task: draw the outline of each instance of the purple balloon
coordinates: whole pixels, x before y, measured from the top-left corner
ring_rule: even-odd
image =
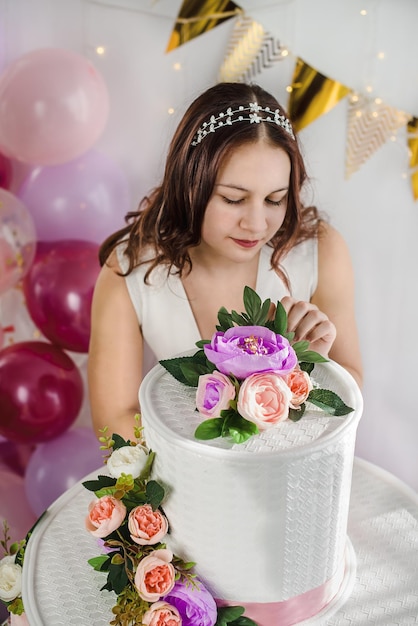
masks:
[[[56,242],[39,242],[33,263],[23,282],[23,289],[29,313],[34,323],[51,342],[70,351],[86,353],[89,346],[91,305],[94,287],[100,268],[98,257],[98,244],[85,241],[58,241]]]
[[[95,150],[91,150],[77,159],[61,165],[34,168],[17,193],[34,219],[37,235],[39,241],[50,241],[66,239],[85,240],[101,243],[108,235],[125,226],[124,216],[131,208],[129,184],[122,170],[107,156]]]
[[[80,410],[84,393],[83,380],[77,367],[71,358],[58,347],[45,342],[29,341],[11,345],[0,351],[0,434],[16,443],[37,443],[46,441],[55,437],[66,431],[75,420]]]
[[[103,453],[100,449],[100,444],[91,428],[73,428],[55,439],[38,445],[32,455],[27,466],[25,477],[25,488],[28,502],[34,513],[39,516],[63,493],[94,470],[103,470]]]

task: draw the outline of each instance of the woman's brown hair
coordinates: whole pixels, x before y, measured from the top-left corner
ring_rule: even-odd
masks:
[[[300,197],[300,193],[307,176],[297,139],[281,126],[272,122],[251,123],[247,121],[225,125],[213,132],[208,133],[197,145],[192,145],[199,128],[213,116],[218,116],[230,107],[234,110],[255,102],[264,109],[277,110],[286,117],[286,113],[273,96],[257,85],[250,85],[242,83],[220,83],[203,92],[188,108],[179,124],[170,144],[162,183],[140,202],[138,211],[126,214],[127,226],[110,236],[101,246],[99,256],[102,266],[121,240],[128,240],[124,253],[130,263],[126,275],[143,262],[142,258],[145,247],[152,250],[150,266],[146,274],[146,280],[157,265],[167,264],[167,271],[173,270],[181,275],[191,269],[189,249],[200,244],[202,224],[206,207],[212,194],[219,169],[223,161],[232,150],[246,143],[254,143],[262,137],[271,144],[284,150],[290,158],[291,168],[286,216],[282,226],[269,243],[273,249],[271,265],[280,271],[279,264],[282,257],[297,243],[317,235],[318,216],[315,207],[305,207]],[[265,117],[266,112],[260,112],[260,116]]]

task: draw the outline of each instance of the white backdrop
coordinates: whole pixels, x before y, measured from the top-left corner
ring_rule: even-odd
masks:
[[[347,181],[344,175],[348,101],[347,98],[300,133],[312,182],[313,200],[343,234],[351,250],[356,275],[358,320],[365,368],[365,411],[358,433],[357,454],[384,467],[418,490],[418,421],[415,394],[418,345],[416,332],[418,247],[418,202],[414,201],[409,178],[406,128],[399,129],[395,141],[388,141]],[[108,124],[96,147],[114,159],[126,173],[132,191],[132,209],[160,177],[168,141],[186,106],[199,92],[216,82],[233,26],[232,19],[166,55],[165,50],[182,0],[0,0],[0,64],[4,67],[24,53],[43,47],[62,47],[78,52],[91,60],[104,77],[110,93],[110,115]],[[255,80],[287,104],[287,89],[297,56],[329,77],[363,93],[368,86],[389,105],[418,117],[418,39],[415,32],[418,21],[418,3],[414,0],[242,0],[236,3],[288,47],[291,55],[258,75]],[[85,406],[77,423],[88,423],[88,410]],[[105,47],[102,56],[96,53],[97,46]]]

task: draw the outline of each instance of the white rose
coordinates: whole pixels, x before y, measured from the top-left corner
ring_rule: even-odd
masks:
[[[107,462],[107,467],[111,476],[118,479],[122,473],[132,475],[134,479],[139,476],[147,460],[147,452],[139,445],[134,446],[124,446],[115,450],[111,455]]]
[[[0,562],[0,599],[5,602],[9,602],[15,599],[21,594],[22,586],[22,570],[21,566],[15,563],[15,556],[5,556]]]

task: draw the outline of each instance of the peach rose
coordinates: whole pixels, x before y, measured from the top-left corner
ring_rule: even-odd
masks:
[[[142,624],[145,626],[181,626],[182,620],[178,611],[174,606],[162,601],[158,601],[151,605],[150,609],[142,616]]]
[[[150,602],[154,602],[159,600],[161,596],[168,594],[174,586],[175,582],[175,569],[171,562],[173,555],[171,551],[167,549],[160,549],[145,557],[140,561],[135,574],[134,582],[139,595],[144,600]]]
[[[292,394],[288,386],[283,378],[274,372],[266,372],[254,374],[245,379],[240,388],[237,405],[237,409],[241,416],[253,422],[258,426],[261,431],[274,426],[288,417],[290,404],[292,398]]]
[[[128,519],[128,527],[132,540],[136,543],[142,545],[153,545],[161,541],[168,531],[168,522],[165,516],[158,510],[154,511],[148,503],[142,506],[138,506],[131,510]]]
[[[126,515],[126,507],[121,501],[111,496],[104,496],[89,503],[89,513],[85,520],[86,528],[93,535],[100,538],[106,537],[121,525]]]
[[[299,369],[295,369],[285,377],[286,382],[292,393],[292,398],[290,404],[291,408],[297,409],[303,402],[305,402],[309,394],[313,387],[311,379],[308,373]]]

